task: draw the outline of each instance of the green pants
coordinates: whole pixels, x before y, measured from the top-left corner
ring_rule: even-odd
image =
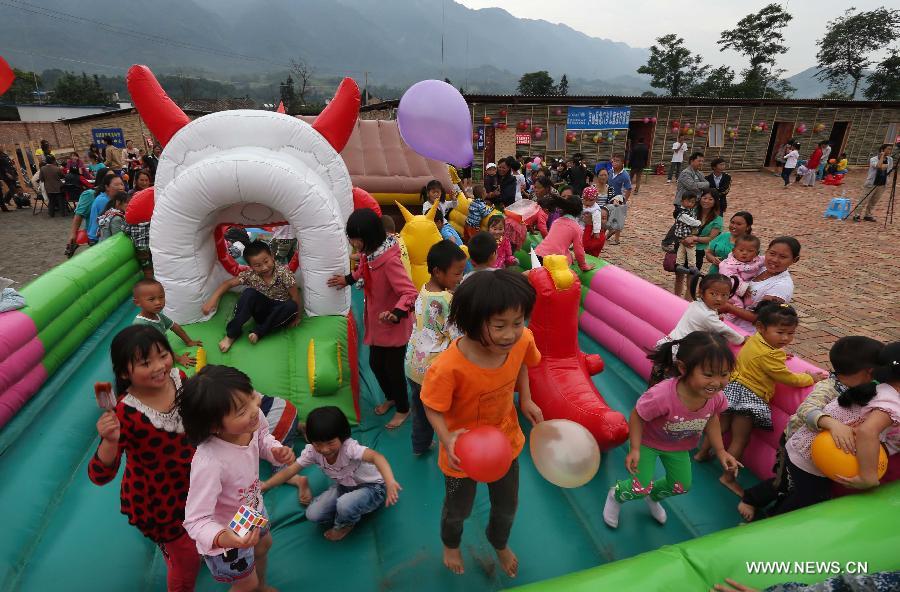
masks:
[[[615,495],[616,501],[621,502],[641,498],[649,494],[652,500],[657,501],[670,496],[687,493],[691,487],[692,477],[690,451],[664,451],[641,445],[640,450],[640,458],[638,464],[638,472],[630,478],[617,482]],[[662,480],[654,481],[653,477],[655,472],[657,457],[662,463],[667,475]]]

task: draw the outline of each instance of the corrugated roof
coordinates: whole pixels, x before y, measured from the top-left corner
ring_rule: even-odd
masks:
[[[110,116],[132,114],[137,114],[136,108],[128,108],[115,110],[94,114],[64,119],[60,120],[67,123],[71,122],[86,121],[86,120],[102,118]],[[192,109],[183,109],[185,114],[199,117],[208,114],[208,111],[204,111]]]
[[[793,99],[731,98],[648,96],[588,95],[506,95],[484,94],[467,94],[463,96],[469,104],[528,105],[532,104],[565,106],[570,105],[669,105],[692,106],[720,105],[757,106],[785,106],[829,108],[845,107],[882,109],[889,108],[900,109],[900,101],[895,100],[877,101],[868,101],[833,99]],[[368,111],[395,108],[399,105],[399,98],[361,107],[361,111]]]

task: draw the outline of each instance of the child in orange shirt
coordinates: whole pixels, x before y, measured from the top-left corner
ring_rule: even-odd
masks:
[[[460,547],[464,521],[470,515],[476,492],[476,483],[461,470],[454,448],[457,438],[466,431],[482,425],[494,426],[506,434],[515,458],[522,452],[525,438],[519,424],[514,402],[514,391],[518,390],[520,411],[534,424],[544,420],[540,408],[532,401],[526,366],[538,365],[540,357],[531,332],[524,324],[535,304],[535,291],[522,274],[500,269],[492,273],[474,274],[459,286],[451,303],[449,320],[463,334],[435,359],[425,375],[421,396],[427,416],[440,440],[439,466],[445,475],[445,497],[441,521],[444,565],[454,573],[462,575],[464,568]],[[492,506],[487,531],[488,540],[495,549],[502,569],[510,577],[516,577],[519,561],[507,544],[517,507],[519,464],[514,460],[507,474],[497,481],[488,484]]]

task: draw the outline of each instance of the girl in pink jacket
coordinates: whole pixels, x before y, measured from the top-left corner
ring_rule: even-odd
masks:
[[[409,403],[404,366],[406,348],[412,332],[412,319],[411,315],[418,293],[402,263],[399,245],[395,236],[386,234],[381,220],[373,210],[363,208],[354,211],[347,220],[346,231],[350,243],[360,254],[359,264],[354,272],[345,276],[336,275],[329,279],[328,285],[335,288],[344,288],[362,279],[365,298],[364,321],[364,343],[369,346],[369,361],[370,367],[385,395],[386,401],[374,409],[377,415],[384,415],[391,407],[395,407],[395,414],[386,426],[389,430],[399,427],[409,414]]]
[[[594,268],[594,264],[587,264],[582,239],[583,229],[577,221],[581,214],[583,206],[581,200],[574,196],[556,198],[556,205],[563,215],[553,223],[546,237],[535,249],[535,253],[541,258],[550,255],[565,255],[570,265],[574,261],[570,248],[574,248],[575,257],[581,270],[588,271]]]

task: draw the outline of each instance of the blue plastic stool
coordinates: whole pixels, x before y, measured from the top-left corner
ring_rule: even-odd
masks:
[[[848,216],[851,210],[851,199],[849,198],[839,197],[831,199],[823,217],[826,218],[833,217],[842,220]]]

